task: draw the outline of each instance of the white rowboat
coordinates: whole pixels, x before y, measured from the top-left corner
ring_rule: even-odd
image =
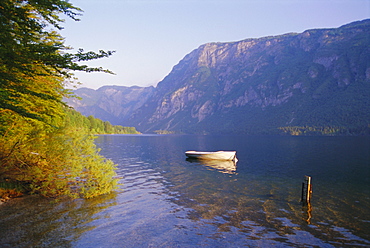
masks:
[[[186,151],[185,154],[188,158],[198,159],[217,160],[226,160],[237,161],[236,155],[236,151],[220,151],[212,152],[192,151]]]

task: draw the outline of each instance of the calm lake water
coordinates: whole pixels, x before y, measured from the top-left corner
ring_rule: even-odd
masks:
[[[17,198],[0,206],[0,247],[211,247],[264,247],[268,246],[283,247],[370,247],[370,137],[284,137],[159,135],[108,135],[98,137],[96,143],[101,149],[101,153],[118,164],[118,174],[122,176],[120,190],[115,193],[88,200],[68,200],[56,202],[35,196]],[[239,161],[236,165],[221,162],[205,163],[186,161],[185,150],[236,150]],[[313,193],[311,204],[305,207],[300,203],[301,185],[306,174],[312,176]]]

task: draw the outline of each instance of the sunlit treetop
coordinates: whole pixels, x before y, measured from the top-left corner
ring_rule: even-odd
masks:
[[[63,89],[65,79],[72,77],[73,71],[96,72],[100,72],[113,73],[100,67],[96,68],[79,64],[79,62],[92,60],[111,56],[114,51],[85,52],[80,48],[77,53],[67,53],[72,49],[64,44],[64,40],[58,32],[62,28],[61,24],[64,20],[60,16],[66,16],[76,21],[83,11],[65,0],[2,0],[0,3],[0,109],[9,110],[30,118],[36,118],[38,114],[30,114],[19,98],[20,93],[33,96],[40,99],[61,102],[64,93]],[[42,82],[39,77],[50,77],[49,83]],[[46,84],[41,87],[35,87],[34,84]]]

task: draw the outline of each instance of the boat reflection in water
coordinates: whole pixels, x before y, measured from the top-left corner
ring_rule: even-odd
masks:
[[[237,168],[236,163],[237,165],[237,159],[236,161],[230,160],[215,160],[207,159],[209,160],[192,158],[187,158],[186,161],[193,163],[200,164],[198,165],[203,165],[210,168],[214,169],[222,173],[232,174],[236,174],[236,170]]]

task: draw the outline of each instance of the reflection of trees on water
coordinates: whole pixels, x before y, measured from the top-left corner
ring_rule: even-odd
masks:
[[[75,241],[84,233],[95,228],[94,226],[89,224],[93,221],[100,218],[98,214],[105,209],[116,204],[115,199],[115,194],[110,194],[88,199],[64,200],[57,201],[50,199],[42,198],[38,196],[28,196],[21,198],[14,199],[1,206],[0,217],[0,240],[2,245],[12,247],[72,247],[71,242]]]

